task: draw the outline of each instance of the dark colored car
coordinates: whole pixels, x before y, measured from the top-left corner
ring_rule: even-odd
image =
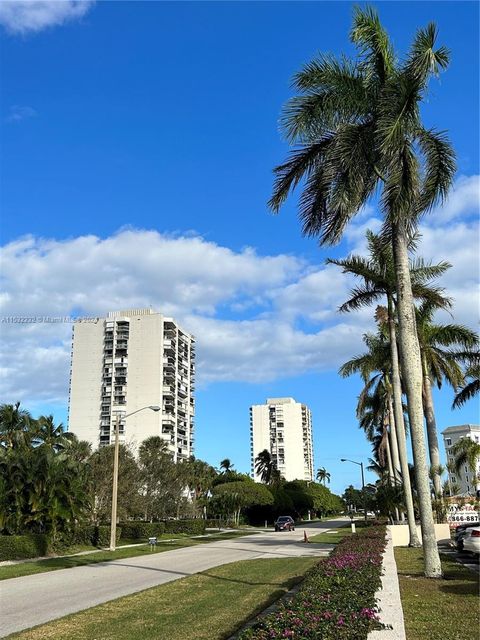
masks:
[[[463,540],[466,534],[466,529],[472,527],[476,527],[480,526],[480,522],[471,522],[458,526],[455,530],[455,545],[458,551],[463,551]]]
[[[281,531],[295,531],[295,523],[292,517],[288,516],[279,516],[274,524],[276,532]]]

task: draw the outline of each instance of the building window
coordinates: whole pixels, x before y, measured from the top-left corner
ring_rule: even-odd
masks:
[[[456,476],[452,475],[451,478],[451,480],[454,484],[456,481]]]
[[[446,438],[445,441],[447,446],[451,446],[452,443],[451,438]]]

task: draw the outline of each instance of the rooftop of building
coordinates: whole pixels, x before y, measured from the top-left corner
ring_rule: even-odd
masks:
[[[463,432],[480,431],[480,425],[470,424],[466,424],[462,425],[458,425],[449,427],[442,431],[442,435],[446,433],[461,432]]]
[[[295,399],[291,397],[282,397],[278,398],[267,398],[266,403],[267,404],[287,404],[296,403]]]

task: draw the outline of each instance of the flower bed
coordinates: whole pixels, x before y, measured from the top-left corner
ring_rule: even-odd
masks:
[[[364,640],[371,630],[384,628],[377,616],[375,593],[381,586],[382,555],[385,547],[385,526],[373,526],[347,537],[337,545],[329,558],[323,559],[308,573],[300,589],[293,598],[280,604],[277,610],[240,634],[239,640],[268,640],[289,638],[295,640]]]

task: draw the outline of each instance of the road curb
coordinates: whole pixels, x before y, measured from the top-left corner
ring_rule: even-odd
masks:
[[[400,589],[391,533],[387,529],[387,543],[384,554],[382,568],[381,588],[376,592],[375,596],[379,613],[380,622],[388,626],[387,629],[371,631],[368,635],[368,640],[406,640],[403,611],[400,595]]]

